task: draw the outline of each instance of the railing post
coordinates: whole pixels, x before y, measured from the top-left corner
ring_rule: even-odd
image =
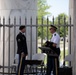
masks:
[[[5,56],[5,18],[3,16],[3,75],[4,75],[4,68]]]
[[[9,25],[8,28],[9,26],[8,31],[8,39],[9,37],[8,42],[8,75],[10,75],[10,16],[8,20],[9,21]]]
[[[58,32],[60,35],[60,17],[58,17]]]
[[[14,56],[15,58],[16,48],[16,17],[14,17]]]
[[[33,42],[32,37],[32,18],[31,16],[30,23],[31,23],[30,30],[30,59],[32,59],[32,40]]]
[[[66,52],[65,48],[66,42],[65,43],[66,39],[66,26],[65,28],[66,24],[66,19],[64,15],[64,37],[63,35],[64,41],[63,39],[64,43],[64,49],[63,47],[64,51],[64,60],[65,58],[66,53],[65,50]],[[65,67],[65,63],[64,61],[64,65]]]
[[[43,43],[43,18],[42,16],[42,21],[41,32],[42,32],[41,35],[42,33],[41,38],[42,36],[41,41],[41,47]]]
[[[52,19],[53,21],[53,23],[52,23],[54,26],[54,15]]]
[[[37,48],[38,50],[38,17],[36,17],[36,53],[38,53]]]
[[[48,24],[49,20],[47,16],[47,41],[48,39]]]
[[[71,17],[70,15],[69,22],[70,23],[69,30],[69,37],[70,35],[69,40],[69,54],[71,54]],[[71,66],[71,62],[69,62],[70,67]]]

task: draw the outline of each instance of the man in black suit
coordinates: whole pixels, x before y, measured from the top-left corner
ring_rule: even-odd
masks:
[[[17,42],[17,54],[19,54],[19,61],[18,66],[18,70],[16,75],[18,75],[20,64],[21,56],[22,58],[22,62],[21,66],[20,75],[24,75],[23,74],[25,67],[25,58],[28,54],[27,47],[26,38],[24,34],[26,31],[25,26],[20,26],[19,29],[20,31],[16,38]]]

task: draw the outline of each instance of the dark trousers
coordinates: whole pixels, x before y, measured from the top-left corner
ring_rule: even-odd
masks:
[[[22,62],[20,73],[20,75],[23,75],[25,67],[25,57],[23,57]],[[21,55],[19,55],[19,61],[18,65],[17,74],[15,75],[18,75],[20,65]]]
[[[51,72],[52,70],[54,75],[59,75],[59,62],[58,57],[56,57],[48,56],[47,59],[48,57],[47,66],[47,75],[51,75]],[[56,72],[57,72],[57,73],[56,74]]]

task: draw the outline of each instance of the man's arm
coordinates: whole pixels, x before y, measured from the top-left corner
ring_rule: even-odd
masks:
[[[17,38],[17,40],[18,52],[17,50],[18,54],[21,54],[23,52],[22,45],[22,40],[20,36],[17,36],[16,40]]]
[[[28,55],[27,44],[26,38],[25,36],[25,40],[24,44],[25,42],[24,49],[25,56]]]

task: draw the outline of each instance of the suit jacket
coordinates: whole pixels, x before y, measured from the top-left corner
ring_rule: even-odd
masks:
[[[27,47],[26,39],[25,35],[20,32],[17,36],[16,38],[17,42],[17,54],[21,54],[23,51],[26,56],[28,54]]]

